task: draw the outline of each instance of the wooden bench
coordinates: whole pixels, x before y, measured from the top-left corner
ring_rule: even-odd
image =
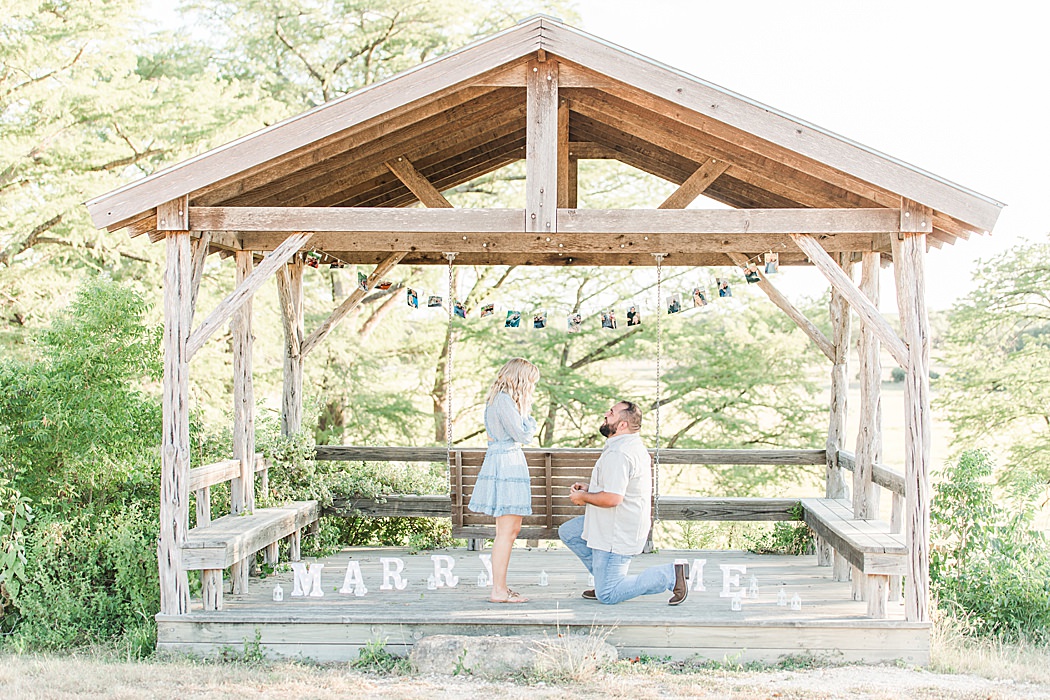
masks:
[[[190,530],[182,549],[182,562],[185,570],[201,570],[204,590],[202,595],[205,610],[222,610],[222,571],[235,563],[244,561],[262,549],[269,549],[268,560],[276,564],[276,544],[283,539],[290,539],[290,560],[299,561],[299,540],[303,529],[317,521],[321,515],[318,501],[304,501],[290,503],[280,507],[257,509],[250,513],[225,516]]]
[[[865,579],[864,596],[868,603],[868,616],[874,618],[885,618],[890,581],[891,577],[900,576],[906,574],[908,552],[903,535],[891,533],[889,524],[876,520],[854,520],[850,501],[843,499],[812,498],[801,500],[804,522],[819,536],[824,538],[838,554],[846,559]]]
[[[303,528],[316,524],[321,514],[318,501],[292,503],[278,508],[254,508],[254,478],[259,475],[263,493],[267,491],[269,463],[258,453],[251,463],[243,466],[238,459],[226,460],[189,469],[189,488],[196,500],[196,526],[187,533],[186,541],[180,551],[184,569],[201,571],[204,610],[221,610],[223,603],[223,570],[230,568],[229,587],[233,593],[242,593],[247,589],[249,572],[258,551],[265,550],[265,562],[277,564],[278,543],[283,539],[289,540],[289,560],[298,561]],[[230,481],[231,501],[239,494],[242,510],[212,521],[210,487]]]

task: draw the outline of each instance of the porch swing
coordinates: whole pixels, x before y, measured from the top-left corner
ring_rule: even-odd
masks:
[[[561,524],[583,513],[585,508],[573,504],[569,498],[570,486],[576,482],[589,482],[594,465],[601,453],[600,449],[554,448],[525,448],[524,452],[530,475],[533,514],[523,518],[519,539],[533,540],[558,539],[558,529]],[[485,448],[470,448],[454,449],[452,445],[452,400],[453,350],[452,335],[449,331],[446,353],[446,447],[452,522],[452,536],[456,538],[478,539],[494,537],[495,531],[491,516],[471,512],[467,506],[485,456]],[[661,406],[662,314],[656,312],[656,404],[655,415],[656,435],[653,456],[653,482],[652,513],[654,522],[660,520]],[[452,323],[453,277],[452,266],[456,253],[445,253],[448,263],[448,323]],[[662,292],[662,264],[665,254],[654,252],[657,272],[656,297],[658,310]]]

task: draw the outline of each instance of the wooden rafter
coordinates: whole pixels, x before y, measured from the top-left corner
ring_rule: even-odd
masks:
[[[439,190],[432,185],[413,165],[406,157],[400,155],[397,159],[386,161],[386,165],[411,192],[428,208],[452,208],[452,205]]]
[[[670,195],[659,205],[658,209],[678,209],[685,208],[706,190],[728,169],[729,163],[712,158],[703,163],[700,167],[681,184],[677,190]]]

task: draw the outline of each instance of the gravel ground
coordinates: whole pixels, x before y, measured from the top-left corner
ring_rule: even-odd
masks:
[[[429,700],[498,697],[502,700],[556,698],[758,698],[839,698],[862,699],[902,698],[995,700],[1001,698],[1050,699],[1050,685],[961,674],[946,674],[892,666],[848,666],[793,670],[736,671],[708,670],[673,673],[659,666],[634,667],[621,664],[578,681],[486,681],[474,678],[409,675],[381,676],[349,670],[346,666],[315,666],[277,663],[258,666],[181,661],[119,662],[69,656],[0,656],[0,698],[39,699],[66,698],[277,698],[298,697],[323,698],[388,698],[392,700]]]

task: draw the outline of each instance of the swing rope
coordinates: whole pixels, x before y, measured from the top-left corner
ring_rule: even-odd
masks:
[[[451,462],[452,444],[452,371],[453,351],[452,332],[454,301],[453,296],[453,261],[458,253],[452,252],[443,253],[448,262],[447,289],[446,305],[448,317],[447,322],[447,342],[445,368],[445,382],[446,400],[445,404],[446,418],[446,451],[447,473],[449,477],[449,494],[451,490],[452,468]]]
[[[659,521],[660,517],[659,509],[660,505],[660,461],[661,439],[661,394],[662,320],[661,306],[662,292],[662,263],[665,253],[652,253],[656,260],[657,274],[657,283],[656,290],[657,302],[655,306],[657,319],[656,328],[656,410],[656,441],[654,453],[654,520]]]

